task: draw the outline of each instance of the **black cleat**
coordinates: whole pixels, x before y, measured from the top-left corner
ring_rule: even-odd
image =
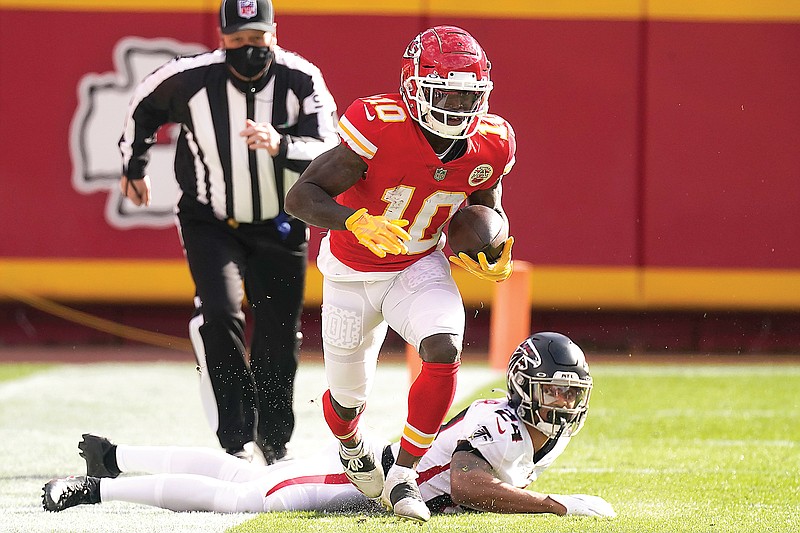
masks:
[[[77,444],[80,450],[80,456],[85,459],[87,470],[87,476],[102,478],[115,478],[121,473],[116,461],[116,445],[113,444],[106,438],[90,434],[82,434],[83,440]]]
[[[83,504],[94,504],[100,502],[100,488],[99,486],[100,478],[79,476],[81,477],[69,476],[71,477],[60,479],[54,479],[47,482],[43,488],[42,504],[45,510],[51,512],[58,512],[70,507]]]

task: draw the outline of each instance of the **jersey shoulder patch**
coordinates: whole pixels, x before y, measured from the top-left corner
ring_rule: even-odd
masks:
[[[515,164],[516,140],[515,133],[510,123],[498,115],[488,114],[481,117],[477,130],[477,134],[481,136],[481,142],[486,142],[488,145],[499,148],[505,155],[505,159],[502,172],[499,177],[503,176],[509,173]]]

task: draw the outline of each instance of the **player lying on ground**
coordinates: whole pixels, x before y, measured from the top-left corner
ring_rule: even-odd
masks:
[[[507,372],[507,398],[477,400],[443,426],[419,466],[419,489],[431,512],[454,512],[467,509],[503,513],[545,513],[609,517],[616,516],[612,506],[600,497],[584,495],[548,495],[525,490],[563,451],[585,422],[592,381],[582,350],[568,338],[558,333],[536,333],[520,344],[511,357]],[[79,445],[87,466],[87,476],[50,480],[43,488],[43,507],[49,511],[59,511],[76,505],[112,501],[127,501],[179,511],[250,512],[292,511],[367,511],[377,509],[377,504],[363,495],[345,476],[336,445],[312,458],[282,461],[266,467],[247,463],[215,449],[113,445],[107,439],[87,434]],[[386,471],[397,457],[399,443],[383,443],[374,452],[381,460]],[[155,475],[117,477],[121,472],[151,472]]]

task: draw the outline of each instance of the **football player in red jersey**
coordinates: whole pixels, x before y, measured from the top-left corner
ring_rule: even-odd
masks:
[[[367,497],[380,499],[399,516],[423,522],[430,516],[417,487],[416,467],[432,442],[453,400],[465,326],[464,307],[443,250],[442,228],[462,203],[485,205],[496,210],[508,222],[501,205],[502,179],[515,163],[515,136],[511,127],[503,118],[488,113],[488,99],[492,86],[489,61],[479,43],[465,30],[451,26],[438,26],[424,31],[413,39],[403,54],[400,93],[374,95],[354,100],[339,122],[340,145],[316,158],[286,196],[285,211],[306,222],[330,230],[321,243],[317,264],[324,277],[322,316],[323,348],[329,389],[323,397],[324,416],[332,432],[341,441],[340,456],[348,477]],[[379,461],[365,442],[357,424],[372,385],[378,354],[390,326],[421,354],[423,368],[409,391],[407,419],[397,460],[385,477]],[[502,281],[511,275],[513,237],[508,237],[501,257],[491,265],[481,253],[476,261],[463,254],[449,259],[483,280]]]

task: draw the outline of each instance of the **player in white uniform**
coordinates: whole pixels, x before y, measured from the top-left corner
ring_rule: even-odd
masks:
[[[503,513],[543,513],[611,517],[616,516],[611,505],[598,496],[543,494],[525,490],[560,455],[585,421],[592,382],[583,352],[570,339],[558,333],[547,332],[531,335],[512,353],[507,373],[507,398],[477,400],[442,427],[433,444],[418,466],[420,493],[431,512],[456,512],[467,509]],[[200,448],[117,446],[103,438],[86,434],[79,446],[87,463],[87,476],[51,480],[44,486],[43,505],[47,511],[59,511],[76,505],[112,501],[125,501],[156,506],[177,511],[260,512],[295,510],[330,511],[375,511],[379,507],[350,484],[338,456],[336,444],[314,458],[283,461],[269,466],[257,466],[236,459],[220,451]],[[400,445],[384,443],[373,450],[387,471],[397,456]],[[155,475],[117,477],[122,472],[151,472]]]

